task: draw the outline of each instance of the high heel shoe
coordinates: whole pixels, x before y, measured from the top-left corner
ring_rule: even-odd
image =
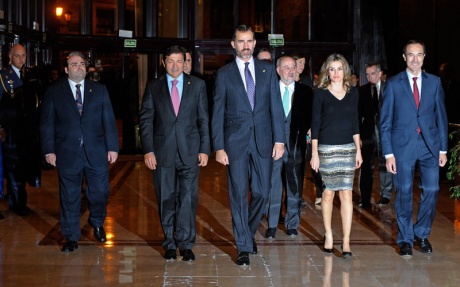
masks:
[[[324,234],[324,240],[323,251],[326,253],[333,253],[333,249],[329,249],[324,247],[324,246],[326,242],[326,237]]]
[[[343,245],[341,245],[342,253],[342,258],[345,259],[350,258],[352,256],[352,252],[347,251],[349,252],[347,252],[343,251]]]

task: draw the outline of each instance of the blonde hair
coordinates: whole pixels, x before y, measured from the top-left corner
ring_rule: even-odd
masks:
[[[341,62],[343,66],[344,75],[343,82],[343,86],[346,91],[349,92],[351,88],[350,78],[351,74],[351,71],[348,63],[344,56],[340,54],[331,54],[325,61],[321,67],[319,75],[318,84],[318,88],[323,89],[327,89],[327,86],[331,84],[331,81],[328,74],[328,71],[332,62]]]

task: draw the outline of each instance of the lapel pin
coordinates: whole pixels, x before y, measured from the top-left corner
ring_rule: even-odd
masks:
[[[261,72],[265,73],[265,69]]]

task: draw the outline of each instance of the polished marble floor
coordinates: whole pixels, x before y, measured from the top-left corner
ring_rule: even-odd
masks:
[[[197,226],[196,261],[191,263],[180,261],[166,262],[163,257],[161,228],[159,222],[151,174],[144,165],[141,156],[121,156],[111,168],[111,194],[108,205],[108,214],[105,226],[108,236],[107,244],[99,244],[94,238],[87,222],[88,213],[87,206],[82,205],[81,225],[83,234],[79,244],[79,249],[69,254],[63,254],[60,250],[63,239],[60,233],[58,184],[56,170],[44,171],[42,187],[38,189],[28,188],[29,203],[32,213],[26,217],[21,217],[9,211],[7,201],[0,201],[0,211],[6,218],[0,221],[0,286],[233,286],[435,286],[460,286],[460,236],[454,234],[453,221],[453,200],[448,198],[449,182],[442,182],[438,205],[438,211],[430,238],[434,251],[430,256],[415,250],[412,258],[404,259],[398,255],[395,241],[396,229],[394,205],[384,206],[374,205],[370,210],[358,208],[359,195],[355,186],[354,197],[355,201],[351,242],[353,257],[349,260],[343,260],[340,255],[341,229],[338,198],[336,198],[333,217],[334,241],[334,254],[329,256],[322,252],[323,223],[320,208],[314,205],[315,193],[308,171],[305,180],[304,197],[308,205],[302,212],[298,238],[293,239],[286,235],[284,226],[280,225],[275,240],[270,241],[264,238],[267,222],[262,220],[256,239],[260,253],[250,256],[251,266],[241,267],[235,264],[237,253],[233,240],[225,168],[219,165],[211,157],[209,165],[201,170]],[[373,201],[378,202],[377,191],[373,196]],[[419,196],[414,195],[416,205]]]

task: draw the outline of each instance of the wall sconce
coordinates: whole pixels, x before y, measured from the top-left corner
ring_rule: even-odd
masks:
[[[63,8],[61,7],[56,7],[56,15],[57,17],[61,17],[63,13]]]
[[[64,13],[64,17],[65,21],[67,24],[68,25],[70,23],[72,14],[74,14],[70,11],[68,11]]]

